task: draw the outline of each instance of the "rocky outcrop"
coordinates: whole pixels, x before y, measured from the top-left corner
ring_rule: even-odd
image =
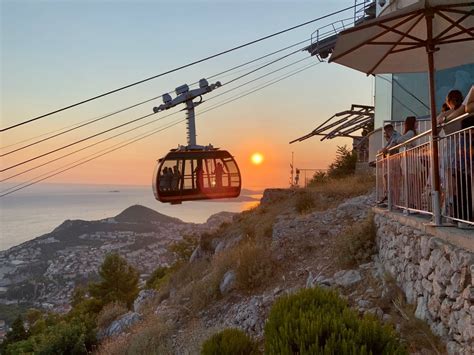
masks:
[[[152,289],[145,289],[140,291],[138,295],[133,304],[133,308],[134,312],[138,313],[142,313],[143,308],[150,302],[158,295],[158,292]]]
[[[101,337],[107,337],[116,336],[123,333],[128,329],[134,324],[138,322],[142,319],[139,313],[133,312],[129,312],[127,313],[111,323],[111,324],[101,335]]]
[[[474,354],[474,254],[462,248],[452,245],[441,239],[434,237],[415,228],[405,225],[382,214],[376,214],[375,221],[378,228],[377,232],[379,256],[386,269],[396,280],[398,284],[404,291],[408,302],[416,305],[415,315],[429,324],[433,332],[443,338],[448,344],[447,348],[450,354]]]

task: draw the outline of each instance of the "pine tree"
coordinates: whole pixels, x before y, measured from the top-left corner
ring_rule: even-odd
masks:
[[[117,254],[108,254],[105,259],[99,270],[99,274],[102,280],[99,282],[90,285],[89,290],[90,294],[104,305],[114,301],[125,302],[130,309],[138,293],[139,274],[133,266],[129,265],[126,260]]]
[[[3,354],[7,348],[9,344],[12,344],[24,340],[28,339],[28,334],[24,326],[23,321],[21,316],[18,316],[11,325],[11,329],[8,331],[4,340],[0,345],[0,353]]]

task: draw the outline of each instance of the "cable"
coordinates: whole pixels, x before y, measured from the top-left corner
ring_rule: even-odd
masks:
[[[138,106],[146,103],[152,101],[161,97],[161,95],[141,102],[135,105],[130,106],[120,109],[116,111],[94,119],[90,119],[56,130],[46,133],[12,144],[0,148],[1,149],[5,149],[9,147],[23,143],[38,138],[43,137],[46,135],[56,133],[65,130],[65,131],[58,134],[39,141],[11,152],[5,153],[3,155],[7,155],[14,152],[56,137],[74,130],[96,122],[100,120],[125,111]],[[207,77],[209,79],[226,74],[235,70],[256,62],[286,50],[302,44],[308,40],[303,40],[293,44],[259,57],[225,70],[221,72]],[[199,83],[199,80],[189,85],[193,86]],[[173,90],[167,93],[172,94]],[[76,126],[80,126],[76,128],[71,128]]]
[[[24,174],[25,173],[32,171],[56,161],[62,159],[79,152],[115,138],[122,135],[143,127],[173,115],[180,111],[161,117],[154,121],[148,122],[115,135],[104,139],[69,153],[63,155],[57,158],[53,159],[41,164],[35,166],[0,180],[0,183],[6,181]],[[306,60],[312,57],[306,57],[288,64],[281,67],[256,78],[246,82],[238,86],[225,91],[213,96],[205,101],[208,102],[218,97],[226,94],[261,79],[282,70]]]
[[[146,126],[157,122],[155,121],[161,120],[176,114],[180,112],[178,111],[159,118],[158,119],[138,126],[112,136],[101,140],[84,147],[63,155],[57,158],[50,160],[46,162],[27,169],[15,174],[1,180],[0,179],[0,183],[10,180],[15,177],[17,177],[24,174],[50,164],[57,161],[82,151],[98,145],[105,142],[123,135],[130,132]]]
[[[123,112],[141,105],[157,99],[161,97],[161,95],[156,97],[149,99],[127,107],[113,112],[100,117],[86,122],[75,127],[68,129],[64,131],[50,136],[26,145],[7,152],[0,155],[1,158],[8,155],[30,147],[46,141],[57,137],[88,125],[99,121],[112,116]]]
[[[25,183],[23,183],[0,192],[0,198],[4,197],[13,193],[57,175],[93,160],[122,148],[157,133],[165,130],[187,120],[186,119],[182,119],[167,126],[137,137],[119,146],[112,149],[108,148],[109,150],[93,157],[89,159],[83,158],[80,160],[88,159],[76,164],[76,162],[70,163],[75,165],[71,166],[53,174],[45,173],[50,175],[34,181],[31,180]],[[217,104],[201,113],[202,114],[218,108],[232,102],[277,83],[285,79],[304,71],[321,63],[318,62],[305,67],[270,82],[241,95]]]
[[[7,127],[0,130],[2,132],[36,121],[40,119],[66,110],[80,105],[106,96],[123,90],[163,76],[203,62],[223,55],[268,39],[282,34],[307,25],[321,20],[346,11],[354,8],[356,6],[354,5],[328,14],[305,22],[291,27],[257,39],[234,47],[209,56],[158,74],[124,86],[109,91],[58,109],[36,117],[31,118],[19,123]]]
[[[34,157],[12,165],[8,167],[1,169],[0,172],[4,172],[16,167],[23,165],[30,162],[49,155],[59,151],[65,149],[83,142],[101,135],[125,126],[151,116],[153,114],[149,114],[138,118],[113,127],[109,129],[100,132],[60,147]],[[284,59],[299,52],[301,50],[297,50],[285,55],[275,59],[270,62],[237,77],[228,82],[223,84],[222,86],[227,85],[231,83],[241,79],[266,67]]]

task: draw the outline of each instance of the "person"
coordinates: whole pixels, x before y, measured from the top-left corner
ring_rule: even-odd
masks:
[[[412,141],[404,145],[405,150],[405,154],[402,155],[402,159],[400,168],[401,176],[408,176],[407,182],[409,183],[405,187],[407,190],[408,201],[406,201],[406,205],[410,208],[416,208],[416,200],[414,192],[416,188],[417,183],[416,182],[417,177],[415,173],[417,168],[417,164],[413,160],[408,157],[412,153],[407,153],[406,150],[410,149],[415,147],[415,143],[416,142]],[[395,145],[403,143],[413,138],[417,135],[417,122],[415,116],[409,116],[405,119],[404,126],[404,131],[402,136],[398,137],[395,141]],[[410,160],[410,164],[408,163]]]
[[[390,148],[396,145],[396,141],[400,136],[399,132],[395,130],[392,124],[388,124],[384,126],[384,138],[385,138],[387,142],[385,146],[379,151],[385,155],[387,154]]]
[[[181,175],[177,165],[176,164],[173,168],[173,172],[172,179],[171,187],[173,191],[178,191],[179,189],[179,185],[181,177]]]
[[[409,140],[417,135],[417,124],[416,117],[414,116],[408,116],[405,120],[404,127],[404,131],[403,135],[398,137],[394,139],[393,145],[397,145],[405,142]],[[414,143],[410,143],[408,148],[414,147]]]
[[[383,154],[384,156],[388,154],[390,148],[396,145],[396,141],[400,136],[399,132],[395,130],[392,124],[388,124],[384,126],[384,137],[387,143],[379,152]],[[387,166],[384,162],[384,167],[383,180],[384,184],[383,185],[383,191],[384,195],[377,203],[381,204],[386,202],[388,195],[387,187],[388,183],[388,178]]]
[[[437,123],[442,124],[448,122],[454,118],[464,113],[465,112],[465,108],[463,104],[464,99],[462,93],[458,90],[451,90],[448,94],[446,98],[445,104],[448,106],[449,110],[441,112],[437,118]]]
[[[166,167],[165,167],[162,172],[160,176],[159,183],[159,187],[160,191],[165,191],[166,184],[166,180],[167,172],[168,168]]]
[[[197,166],[194,171],[196,179],[196,186],[198,190],[202,191],[204,186],[204,174],[201,161],[199,161]]]
[[[224,171],[222,164],[220,162],[216,164],[216,166],[214,172],[216,184],[216,188],[221,188],[222,186],[222,179]]]
[[[166,173],[164,179],[165,183],[164,184],[165,191],[170,191],[171,189],[172,180],[173,176],[173,172],[171,167],[169,168],[167,168]]]

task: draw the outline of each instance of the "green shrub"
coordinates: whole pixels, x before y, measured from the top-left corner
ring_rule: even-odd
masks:
[[[271,310],[265,328],[265,350],[267,354],[407,354],[405,348],[399,343],[392,328],[382,325],[374,318],[367,316],[361,319],[356,313],[348,307],[346,302],[334,291],[317,288],[305,289],[296,294],[282,297],[276,301]]]
[[[169,277],[169,273],[170,269],[169,267],[163,267],[161,266],[156,269],[153,272],[150,276],[146,283],[146,288],[152,288],[157,290],[161,287],[160,286],[164,284]]]
[[[365,220],[345,229],[341,236],[337,239],[336,246],[336,250],[338,262],[344,267],[353,267],[369,261],[371,257],[376,251],[376,227],[373,218],[373,214],[371,212]]]
[[[257,354],[257,347],[253,340],[242,331],[238,329],[229,328],[215,334],[203,343],[201,351],[201,355],[244,355]]]
[[[296,199],[295,206],[297,212],[301,214],[309,211],[315,207],[316,205],[313,197],[311,193],[309,192],[303,192],[298,195]]]
[[[177,263],[182,262],[188,262],[193,252],[199,244],[199,237],[195,235],[185,235],[183,239],[176,242],[172,244],[168,249],[175,254]]]

